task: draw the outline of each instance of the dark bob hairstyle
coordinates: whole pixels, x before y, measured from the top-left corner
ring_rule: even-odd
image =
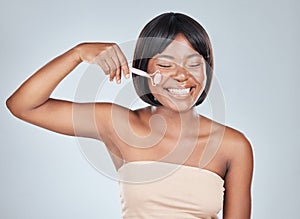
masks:
[[[162,52],[175,38],[180,33],[184,35],[196,51],[203,56],[206,62],[206,72],[207,80],[205,88],[203,92],[200,96],[195,105],[199,105],[203,102],[207,95],[211,82],[213,70],[213,58],[211,42],[208,35],[203,27],[199,23],[189,16],[179,13],[169,12],[171,13],[165,13],[158,16],[151,20],[142,30],[138,38],[133,59],[133,66],[147,72],[148,63],[151,58],[157,54]],[[150,91],[148,84],[148,79],[137,75],[133,74],[133,81],[135,89],[139,97],[148,104],[155,106],[159,106],[162,104],[156,100]]]

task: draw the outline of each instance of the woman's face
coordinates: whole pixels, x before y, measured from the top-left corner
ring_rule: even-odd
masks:
[[[162,76],[162,80],[159,85],[153,86],[151,82],[148,82],[150,90],[154,97],[164,106],[174,111],[183,112],[192,108],[197,101],[205,87],[206,79],[206,70],[205,59],[197,51],[193,49],[188,40],[182,34],[178,34],[174,40],[166,49],[149,60],[147,72],[152,73],[159,70]]]

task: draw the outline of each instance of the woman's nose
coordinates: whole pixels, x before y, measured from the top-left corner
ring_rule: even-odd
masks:
[[[178,66],[177,66],[172,76],[173,76],[173,79],[178,80],[176,81],[182,82],[188,79],[189,75],[189,73],[185,68]]]

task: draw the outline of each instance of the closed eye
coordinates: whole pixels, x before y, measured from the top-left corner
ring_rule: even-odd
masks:
[[[198,63],[191,63],[186,66],[192,68],[199,67],[204,63],[200,62]]]
[[[170,64],[157,64],[159,67],[164,68],[171,68],[173,66]]]
[[[202,65],[199,63],[195,64],[188,65],[191,67],[194,67]]]
[[[164,62],[162,63],[158,63],[156,64],[159,68],[172,69],[176,67],[176,65],[177,64],[168,62]]]

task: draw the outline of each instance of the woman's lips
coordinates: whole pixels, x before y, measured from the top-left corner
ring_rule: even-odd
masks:
[[[191,94],[194,89],[194,87],[189,87],[191,88],[163,88],[171,95],[177,97],[185,97],[191,95]]]

